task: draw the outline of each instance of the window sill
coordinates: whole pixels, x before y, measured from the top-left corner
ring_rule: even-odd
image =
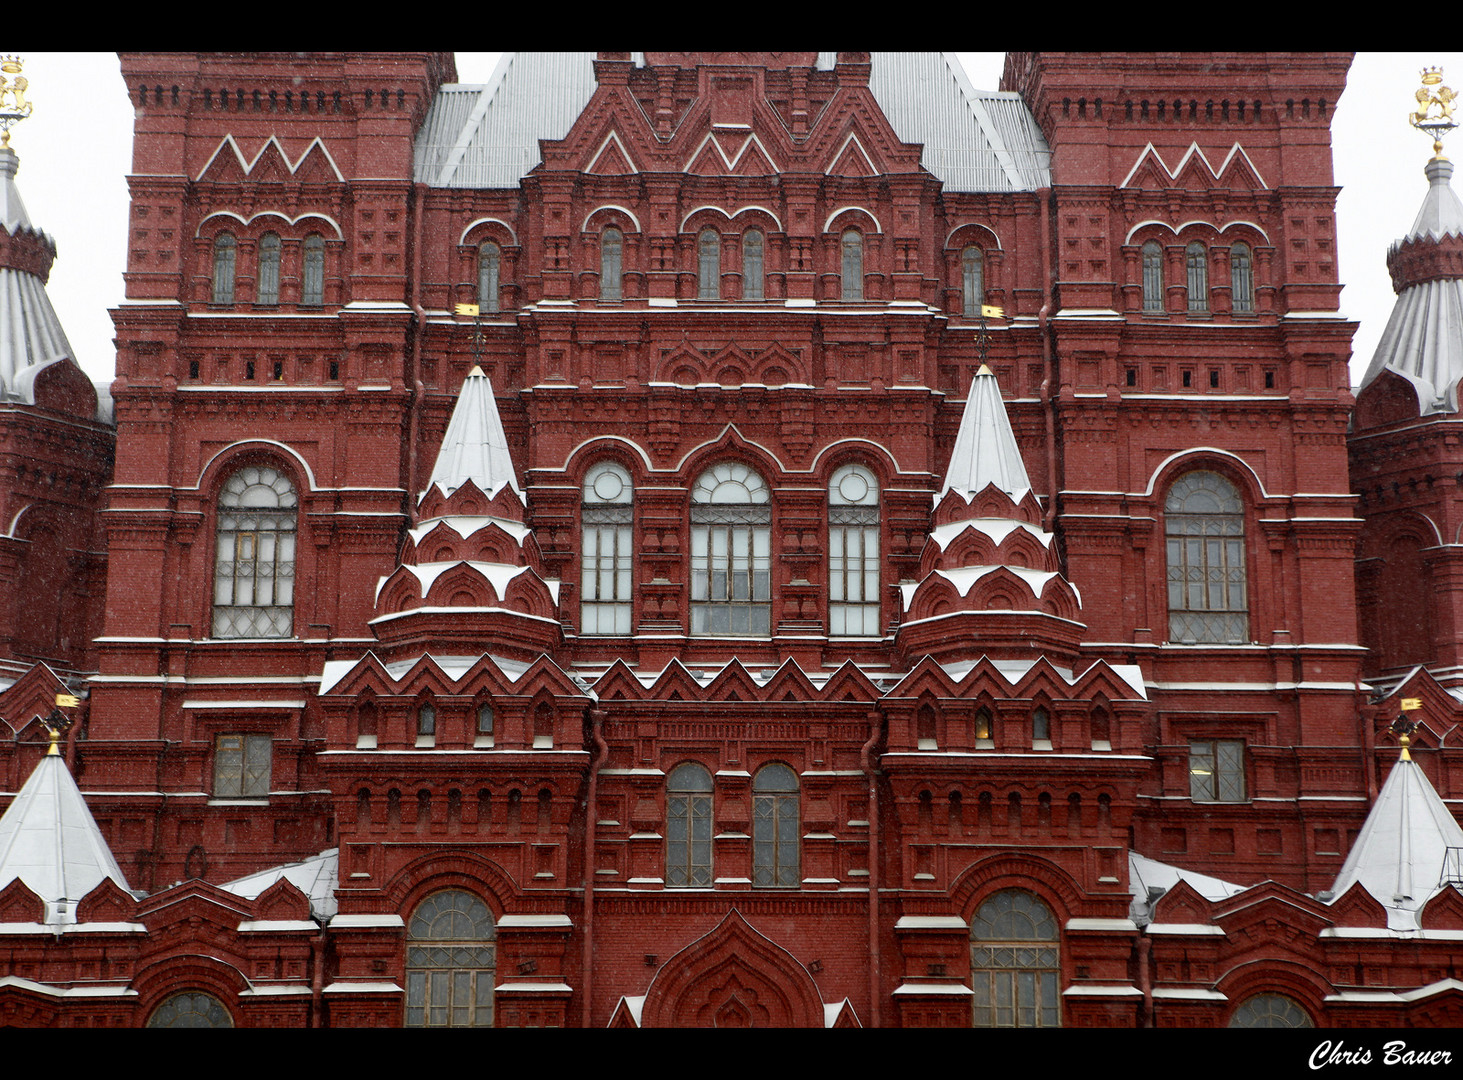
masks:
[[[1092,751],[1111,751],[1112,747],[1111,742],[1107,740],[1094,740],[1091,745]]]
[[[424,736],[420,735],[416,737],[414,745],[417,748],[434,748],[436,744],[434,736]]]
[[[993,739],[988,739],[977,738],[975,742],[975,748],[979,750],[982,749],[994,749],[994,743]]]
[[[209,799],[207,805],[212,806],[220,805],[241,806],[266,806],[270,805],[268,797],[246,796],[238,797],[216,796]]]
[[[1035,739],[1032,744],[1032,749],[1039,751],[1050,751],[1054,748],[1050,739]]]
[[[362,735],[357,738],[355,745],[357,749],[376,749],[378,744],[376,735]]]
[[[532,749],[552,749],[554,744],[552,736],[535,736],[532,745]]]
[[[474,748],[491,748],[495,745],[493,736],[478,735],[474,740],[473,744]]]

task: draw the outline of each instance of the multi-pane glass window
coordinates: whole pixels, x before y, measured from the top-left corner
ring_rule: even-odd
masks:
[[[272,467],[250,466],[231,474],[219,498],[212,634],[217,638],[286,637],[291,634],[295,561],[297,494],[288,479]]]
[[[764,284],[765,271],[764,267],[765,245],[764,235],[761,231],[753,229],[745,233],[742,240],[743,262],[743,299],[759,301],[765,299]]]
[[[1245,802],[1245,744],[1243,740],[1191,740],[1189,746],[1190,795],[1194,801],[1211,802]]]
[[[721,243],[720,235],[715,229],[707,228],[699,233],[697,242],[698,258],[698,299],[713,300],[720,298],[720,265]]]
[[[236,798],[263,797],[269,795],[271,778],[272,740],[268,735],[227,734],[216,736],[215,748],[213,796],[217,798]]]
[[[1243,505],[1235,487],[1220,475],[1205,470],[1185,474],[1174,483],[1165,502],[1165,522],[1171,641],[1182,643],[1241,643],[1248,640],[1247,597]]]
[[[228,233],[221,233],[215,239],[213,249],[213,273],[211,302],[217,304],[231,304],[234,300],[234,287],[237,250],[237,242],[234,236]]]
[[[753,886],[758,887],[797,887],[800,882],[799,852],[800,848],[798,776],[787,765],[775,763],[763,767],[755,776],[753,784]]]
[[[1060,969],[1058,927],[1050,909],[1037,897],[1022,890],[1011,889],[996,893],[982,904],[971,925],[971,972],[974,1006],[973,1022],[975,1027],[1060,1027],[1058,985]]]
[[[590,469],[584,481],[581,510],[583,537],[581,561],[581,633],[587,635],[628,635],[631,631],[633,546],[633,486],[628,472],[616,462],[603,462]]]
[[[414,911],[408,926],[406,966],[406,1027],[490,1027],[493,1023],[493,1002],[496,932],[491,914],[482,900],[464,891],[454,890],[432,894]]]
[[[692,487],[691,532],[691,631],[695,634],[770,635],[770,510],[768,489],[761,476],[743,464],[729,462],[716,465],[701,475]]]
[[[1205,313],[1209,311],[1207,256],[1207,249],[1202,243],[1194,242],[1187,245],[1186,254],[1188,301],[1188,312],[1193,313]]]
[[[847,230],[841,236],[841,300],[846,301],[861,301],[864,297],[864,264],[862,235],[856,230]]]
[[[1241,1003],[1233,1015],[1228,1026],[1234,1028],[1311,1028],[1315,1025],[1308,1013],[1297,1003],[1287,996],[1271,993],[1265,993],[1252,996]]]
[[[501,250],[496,243],[486,242],[480,246],[478,264],[478,305],[481,313],[497,313],[500,309],[499,295],[500,291]]]
[[[225,1006],[216,998],[206,993],[191,991],[171,995],[150,1015],[146,1026],[150,1028],[233,1028],[232,1018]]]
[[[983,252],[979,247],[969,246],[963,249],[961,257],[963,314],[968,317],[976,317],[980,315],[984,296],[983,287]]]
[[[417,711],[416,742],[418,746],[430,746],[435,744],[436,724],[436,708],[428,702],[420,705]]]
[[[877,480],[867,467],[846,464],[832,475],[829,487],[829,542],[830,592],[829,633],[833,636],[877,636],[880,632],[879,493]]]
[[[258,250],[258,273],[256,285],[256,303],[263,305],[275,305],[279,303],[281,245],[280,237],[275,233],[268,232],[260,238]]]
[[[303,305],[316,306],[323,304],[324,266],[324,239],[319,233],[311,233],[305,239],[303,249],[303,276],[301,301]]]
[[[666,885],[673,888],[710,886],[712,882],[711,828],[712,824],[712,779],[706,768],[694,763],[685,763],[673,769],[667,781],[667,834]]]
[[[1160,313],[1165,310],[1164,289],[1163,250],[1158,242],[1150,240],[1142,245],[1142,285],[1143,311],[1150,313]]]
[[[1252,314],[1254,310],[1254,283],[1251,249],[1245,243],[1236,243],[1231,246],[1230,261],[1232,296],[1232,311],[1237,314]]]
[[[618,302],[622,299],[622,265],[623,239],[621,231],[614,227],[606,227],[601,235],[600,248],[600,300]]]

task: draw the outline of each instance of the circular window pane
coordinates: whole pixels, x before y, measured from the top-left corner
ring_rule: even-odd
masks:
[[[1229,1025],[1233,1028],[1243,1027],[1254,1028],[1313,1028],[1314,1023],[1307,1012],[1294,1000],[1284,995],[1267,993],[1252,996],[1244,1001],[1235,1011]]]
[[[228,1011],[218,999],[208,994],[199,992],[185,992],[170,997],[154,1011],[147,1023],[147,1027],[170,1028],[233,1028],[232,1018]]]

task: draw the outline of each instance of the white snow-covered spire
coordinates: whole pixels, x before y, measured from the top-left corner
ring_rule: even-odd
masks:
[[[1031,486],[995,377],[989,367],[982,364],[972,382],[940,497],[953,490],[969,501],[992,483],[1005,492],[1016,502],[1020,502]]]
[[[18,878],[45,902],[47,924],[75,923],[75,903],[108,877],[124,890],[128,889],[125,878],[64,761],[54,750],[42,759],[0,819],[0,889]]]
[[[490,379],[476,365],[465,380],[435,463],[430,480],[446,497],[470,479],[491,500],[506,484],[522,499]]]
[[[1389,929],[1418,930],[1418,913],[1442,887],[1444,863],[1450,848],[1463,849],[1463,830],[1417,764],[1404,754],[1391,771],[1332,887],[1333,901],[1340,898],[1357,882],[1388,910]]]

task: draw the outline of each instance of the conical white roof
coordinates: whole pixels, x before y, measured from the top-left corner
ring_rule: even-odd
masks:
[[[51,752],[43,758],[0,819],[0,889],[18,878],[45,901],[47,923],[74,923],[75,903],[109,876],[125,891],[129,886],[61,756]]]
[[[465,380],[432,472],[430,483],[438,486],[448,496],[470,478],[490,499],[506,484],[521,497],[503,426],[497,409],[491,381],[476,365]]]
[[[1418,912],[1439,890],[1448,847],[1463,848],[1463,831],[1420,767],[1406,756],[1395,765],[1382,788],[1332,888],[1333,902],[1358,882],[1388,910],[1389,928],[1396,930],[1418,930]]]
[[[973,380],[940,496],[953,489],[969,501],[990,484],[994,484],[1019,503],[1031,486],[994,374],[983,364]]]

